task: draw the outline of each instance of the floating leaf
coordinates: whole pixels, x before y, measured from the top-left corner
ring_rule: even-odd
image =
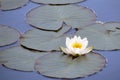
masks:
[[[31,25],[38,28],[48,30],[56,30],[60,29],[63,23],[67,24],[68,26],[72,26],[74,28],[84,27],[85,26],[92,23],[96,20],[96,15],[92,12],[93,11],[89,9],[81,6],[72,5],[58,6],[53,6],[45,5],[47,6],[38,7],[34,9],[32,9],[29,13],[28,11],[27,18],[27,22]]]
[[[63,4],[76,3],[81,2],[86,0],[31,0],[34,2],[46,4]]]
[[[18,8],[23,6],[28,3],[29,0],[0,0],[0,9],[3,10],[9,10]]]
[[[77,32],[75,35],[81,35],[83,37],[87,37],[89,41],[89,45],[93,45],[95,49],[100,50],[111,50],[120,49],[120,41],[119,43],[120,39],[120,23],[117,23],[109,22],[107,23],[102,23],[104,24],[98,23],[94,24],[88,27],[81,29],[78,31]]]
[[[0,46],[3,46],[11,44],[15,42],[19,39],[20,35],[20,33],[16,30],[10,27],[4,25],[0,25]]]
[[[85,77],[100,71],[105,65],[106,61],[104,57],[102,55],[91,52],[90,53],[83,56],[79,56],[79,57],[73,59],[73,58],[67,55],[64,55],[59,52],[55,52],[57,53],[48,54],[45,56],[39,58],[36,62],[35,66],[35,70],[36,70],[41,74],[49,77],[62,78],[72,78]]]
[[[28,71],[33,71],[34,69],[34,64],[36,59],[41,56],[45,55],[47,53],[37,52],[30,51],[19,46],[16,47],[14,47],[1,51],[0,54],[0,62],[4,62],[3,61],[5,62],[4,65],[9,68],[17,70]]]
[[[6,61],[2,61],[1,59],[0,64],[0,65],[4,63],[6,63]]]
[[[65,44],[64,39],[65,41],[66,35],[62,35],[66,32],[64,32],[66,28],[67,30],[71,28],[69,27],[65,27],[65,26],[62,28],[63,29],[58,32],[44,31],[36,29],[33,29],[27,32],[23,35],[22,36],[20,42],[22,46],[32,49],[43,51],[60,50],[59,49],[60,46],[64,46]]]

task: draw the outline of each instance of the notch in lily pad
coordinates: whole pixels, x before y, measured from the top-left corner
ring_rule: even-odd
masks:
[[[64,34],[72,28],[70,27],[69,27],[65,25],[64,25],[61,30],[57,32],[47,31],[40,30],[35,28],[29,31],[22,35],[22,36],[20,40],[20,44],[25,47],[31,49],[41,51],[46,51],[59,50],[59,46],[62,45],[60,46],[64,46],[64,39],[65,39],[67,34]],[[68,34],[68,36],[72,36],[70,35]]]
[[[74,28],[79,28],[84,27],[95,22],[96,21],[96,17],[95,13],[91,10],[87,8],[82,6],[73,5],[69,5],[55,6],[46,5],[39,7],[35,8],[28,12],[26,16],[27,16],[27,23],[33,26],[33,27],[45,30],[51,30],[55,31],[61,28],[63,24],[65,24]]]
[[[120,41],[119,43],[120,37],[120,23],[118,22],[112,22],[100,23],[102,22],[98,23],[98,22],[94,24],[87,27],[85,27],[79,30],[74,34],[77,35],[81,35],[82,37],[86,36],[87,37],[89,41],[89,45],[93,45],[94,47],[94,49],[99,50],[119,50],[120,48]]]
[[[100,71],[105,67],[106,61],[105,57],[97,53],[91,52],[90,53],[83,56],[79,56],[79,57],[73,59],[72,57],[67,55],[63,55],[62,52],[56,52],[54,53],[48,54],[42,57],[41,57],[36,61],[35,66],[35,70],[42,75],[49,77],[56,78],[64,78],[69,79],[80,78],[89,76],[94,74]]]
[[[64,52],[56,52],[49,54],[46,55],[39,58],[36,62],[35,66],[35,70],[36,70],[41,74],[48,77],[59,78],[64,78],[69,79],[85,77],[91,75],[100,71],[103,69],[106,63],[106,58],[101,55],[97,53],[95,53],[91,51],[92,49],[91,47],[86,48],[88,43],[87,38],[81,39],[81,37],[74,36],[74,38],[66,38],[66,44],[67,48],[60,47],[62,48],[60,49]],[[67,55],[64,55],[65,54]]]

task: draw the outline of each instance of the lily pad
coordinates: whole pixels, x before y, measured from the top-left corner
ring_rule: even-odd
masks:
[[[83,56],[79,56],[79,57],[73,59],[73,58],[67,55],[64,55],[60,53],[62,52],[57,52],[55,53],[49,54],[45,56],[39,58],[36,62],[35,66],[35,70],[36,70],[41,74],[45,76],[59,78],[74,78],[85,77],[93,74],[100,71],[105,65],[106,61],[104,57],[102,55],[92,52],[90,52],[90,53]]]
[[[63,29],[58,32],[44,31],[36,29],[35,28],[27,32],[23,35],[22,36],[20,40],[21,45],[27,48],[37,50],[44,51],[59,50],[60,45],[61,46],[65,46],[65,42],[64,41],[66,37],[67,36],[63,34],[66,33],[63,31],[67,31],[64,29],[68,29],[67,30],[71,28],[69,27],[65,27],[65,26],[62,28]],[[69,34],[68,36],[70,36]]]
[[[19,41],[20,33],[18,31],[10,27],[4,25],[0,25],[0,46],[3,46],[11,44],[17,41],[18,39]]]
[[[19,8],[23,6],[28,3],[29,0],[0,0],[0,10],[9,10]]]
[[[1,51],[0,52],[0,62],[4,62],[3,61],[5,62],[4,65],[9,68],[17,70],[26,71],[34,71],[34,66],[35,60],[39,57],[44,55],[48,53],[37,52],[31,51],[30,51],[19,46],[15,47],[14,47]]]
[[[0,64],[0,65],[4,63],[6,63],[6,61],[2,61],[1,59]]]
[[[81,2],[86,0],[31,0],[34,2],[46,4],[63,4],[76,3]]]
[[[38,7],[33,9],[29,12],[27,14],[27,22],[31,25],[38,28],[48,30],[57,30],[61,28],[63,23],[67,24],[67,25],[72,27],[74,28],[78,28],[83,27],[89,24],[91,24],[96,20],[96,16],[93,12],[93,11],[85,7],[73,5],[56,6],[54,6],[46,5],[44,6]]]
[[[100,50],[113,50],[120,49],[120,41],[119,43],[120,39],[120,23],[114,22],[110,22],[106,23],[97,23],[85,28],[81,29],[78,31],[77,31],[75,35],[81,35],[83,37],[87,37],[89,41],[89,45],[93,45],[95,49]]]

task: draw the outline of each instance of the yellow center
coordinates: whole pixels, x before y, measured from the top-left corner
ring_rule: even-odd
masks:
[[[81,49],[82,48],[82,44],[78,42],[74,42],[72,45],[73,48],[80,48]]]

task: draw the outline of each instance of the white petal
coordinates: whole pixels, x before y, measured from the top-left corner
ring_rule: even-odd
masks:
[[[88,42],[87,38],[83,38],[82,41],[84,43],[88,44]]]
[[[66,47],[68,48],[70,46],[71,40],[69,37],[66,37]]]
[[[94,47],[92,46],[87,48],[86,49],[87,54],[88,53],[93,50]]]
[[[73,53],[70,49],[66,48],[67,54],[72,54]]]
[[[75,37],[73,38],[74,40],[78,40],[77,36],[73,36]]]
[[[88,45],[88,42],[87,38],[85,38],[82,40],[83,48],[81,49],[85,49]]]
[[[67,48],[61,47],[60,48],[62,51],[63,52],[66,54],[72,54],[73,52]]]
[[[68,41],[67,40],[67,45],[66,45],[68,49],[71,49],[72,47],[72,45],[75,41],[75,39],[73,38],[71,39]]]
[[[76,42],[81,42],[82,40],[80,36],[77,37],[76,35],[74,38]]]
[[[81,54],[86,54],[90,52],[91,50],[92,52],[93,46],[92,46],[90,47],[89,47],[83,50],[80,54],[83,55]]]
[[[86,48],[88,44],[88,41],[86,37],[82,39],[81,38],[80,36],[76,37],[78,36],[74,36],[74,37],[70,39],[70,38],[67,37],[66,40],[66,44],[67,48],[61,48],[62,51],[68,54],[73,54],[71,55],[78,54],[80,55],[88,53],[94,48],[92,47]],[[82,44],[82,48],[74,48],[73,49],[72,44],[76,43],[74,42],[77,42],[81,44]]]
[[[78,40],[81,40],[81,38],[82,37],[78,36]]]
[[[62,47],[59,48],[63,51],[61,52],[68,53],[66,50],[66,48]]]
[[[78,54],[83,51],[80,49],[74,48],[73,52],[77,54]]]
[[[88,41],[86,37],[81,40],[85,41]]]

